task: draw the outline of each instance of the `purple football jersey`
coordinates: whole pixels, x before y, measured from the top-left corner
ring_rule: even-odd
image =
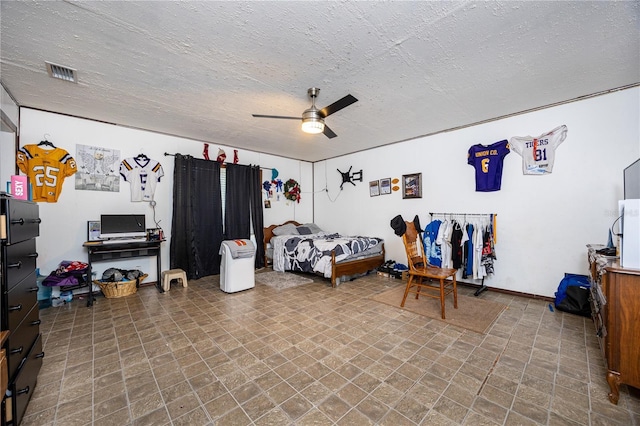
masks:
[[[481,192],[488,192],[500,190],[503,165],[503,159],[510,151],[509,144],[506,139],[487,146],[479,144],[473,145],[468,152],[468,163],[474,167],[476,172],[476,191]]]

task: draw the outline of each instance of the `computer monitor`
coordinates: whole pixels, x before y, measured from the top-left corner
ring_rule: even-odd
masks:
[[[640,199],[640,158],[633,163],[624,169],[624,199]]]
[[[101,216],[100,239],[119,238],[129,238],[146,237],[146,233],[145,214],[106,214]]]

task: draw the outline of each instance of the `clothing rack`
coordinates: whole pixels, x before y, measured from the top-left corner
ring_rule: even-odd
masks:
[[[493,213],[461,213],[439,212],[430,212],[430,217],[432,221],[434,215],[452,218],[453,217],[458,217],[462,216],[466,219],[468,217],[489,217],[492,223],[497,217],[497,214]],[[481,280],[480,287],[475,291],[474,296],[479,296],[482,292],[487,290],[488,288],[484,281],[484,276]]]
[[[488,216],[492,218],[497,216],[497,214],[493,213],[461,213],[441,212],[429,212],[430,216],[432,217],[435,215],[445,216],[446,218],[447,214],[449,217],[456,216],[461,216],[480,217],[484,217]]]
[[[179,153],[173,154],[166,152],[165,151],[164,156],[168,156],[183,155]],[[260,166],[261,169],[266,170],[272,170],[272,168],[269,168]],[[222,165],[224,166],[224,162]]]

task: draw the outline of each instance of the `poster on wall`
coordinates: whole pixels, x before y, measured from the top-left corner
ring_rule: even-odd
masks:
[[[78,170],[75,176],[75,190],[84,190],[110,192],[119,192],[120,188],[120,177],[119,173],[120,157],[120,151],[106,148],[82,145],[78,144],[76,150],[76,159]]]

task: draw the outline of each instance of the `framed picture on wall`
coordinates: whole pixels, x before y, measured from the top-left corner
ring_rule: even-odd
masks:
[[[375,180],[377,181],[370,181],[369,183],[370,197],[376,196],[380,195],[379,181]]]
[[[403,175],[402,182],[402,189],[403,199],[416,198],[421,198],[422,196],[421,173],[415,173],[413,174]]]
[[[385,179],[380,179],[380,194],[384,195],[386,194],[390,194],[391,192],[391,178],[383,178]]]
[[[100,240],[101,226],[101,225],[100,221],[88,221],[87,224],[87,241],[96,241]]]

